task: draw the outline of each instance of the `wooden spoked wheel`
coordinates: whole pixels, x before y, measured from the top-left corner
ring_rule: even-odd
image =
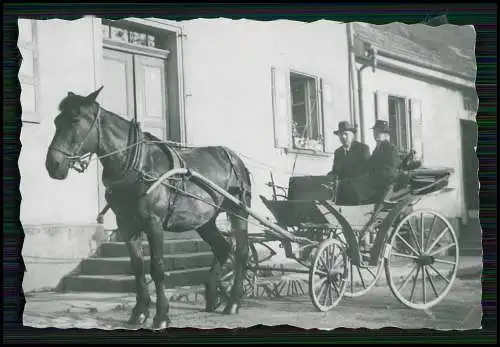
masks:
[[[216,309],[226,305],[231,294],[232,287],[235,279],[235,254],[233,246],[227,261],[222,268],[220,279],[217,281],[217,294]],[[256,295],[257,291],[256,284],[257,286],[257,274],[254,269],[258,264],[258,255],[254,245],[250,244],[249,247],[249,255],[246,269],[243,275],[243,297],[250,297]]]
[[[457,274],[459,257],[459,250],[457,238],[454,229],[447,219],[437,212],[426,210],[415,210],[401,220],[394,230],[384,252],[387,281],[392,292],[400,302],[411,308],[418,309],[428,309],[442,301],[451,288]]]
[[[316,252],[309,274],[309,295],[314,306],[320,311],[325,312],[330,310],[340,302],[345,292],[348,283],[349,261],[345,247],[339,240],[333,239],[327,239],[321,243]]]
[[[348,284],[346,290],[344,294],[347,297],[358,297],[363,295],[370,291],[375,285],[379,279],[382,272],[382,263],[381,259],[376,267],[362,267],[355,265],[350,262],[350,268],[348,280]]]
[[[379,279],[382,272],[382,260],[379,261],[376,267],[362,267],[355,265],[350,261],[349,269],[348,284],[344,295],[347,297],[358,297],[363,295],[370,291]],[[348,246],[345,237],[343,233],[338,233],[334,236],[347,248]],[[361,253],[361,263],[368,263],[369,253]]]

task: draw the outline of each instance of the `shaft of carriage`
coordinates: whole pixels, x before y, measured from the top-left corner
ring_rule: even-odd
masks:
[[[280,238],[306,246],[306,247],[315,245],[318,243],[305,238],[296,236],[279,226],[268,221],[264,217],[260,216],[250,209],[241,201],[237,199],[232,195],[208,179],[197,172],[183,168],[171,170],[162,175],[146,192],[147,195],[154,190],[166,180],[178,176],[191,180],[200,185],[200,184],[222,195],[229,200],[243,209],[260,223],[270,229],[268,232]]]

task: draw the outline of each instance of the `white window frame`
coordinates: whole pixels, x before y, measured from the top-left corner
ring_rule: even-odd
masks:
[[[405,151],[412,150],[416,150],[415,157],[423,162],[424,158],[424,128],[423,105],[422,100],[413,97],[409,97],[395,93],[380,91],[375,91],[374,100],[376,120],[377,119],[385,120],[390,122],[389,109],[389,98],[392,97],[400,98],[405,100],[405,116],[407,121],[406,134],[408,141]],[[391,142],[400,140],[391,137]]]
[[[274,147],[283,150],[285,154],[290,153],[318,156],[330,156],[335,151],[336,141],[332,131],[328,130],[334,128],[338,120],[336,116],[334,101],[334,90],[332,83],[319,76],[312,73],[303,72],[298,69],[293,69],[286,66],[280,66],[278,65],[271,65],[272,111],[274,134]],[[313,79],[316,86],[317,112],[315,112],[318,118],[318,140],[299,143],[300,136],[294,135],[294,126],[293,121],[291,80],[293,75],[301,76]]]
[[[321,79],[317,76],[312,75],[300,72],[292,69],[289,73],[290,88],[292,85],[292,79],[294,75],[308,80],[309,82],[314,83],[316,92],[315,91],[316,104],[313,106],[310,96],[310,84],[308,83],[306,86],[307,91],[304,102],[305,102],[306,122],[311,122],[315,117],[317,124],[316,123],[318,135],[317,138],[312,137],[312,128],[311,127],[305,136],[301,136],[301,132],[296,129],[296,124],[293,118],[293,109],[294,108],[292,91],[290,94],[290,107],[292,127],[292,149],[319,152],[324,152],[325,148],[324,133],[324,115],[321,101],[322,101]],[[311,111],[314,106],[314,112]]]
[[[33,58],[33,76],[23,75],[20,67],[18,78],[21,85],[21,91],[20,100],[22,100],[23,90],[23,85],[29,85],[33,86],[34,94],[34,111],[28,111],[22,110],[21,117],[22,122],[29,123],[34,123],[38,124],[41,123],[41,117],[39,97],[40,89],[39,70],[38,47],[37,20],[20,18],[18,20],[18,28],[20,28],[23,23],[31,25],[31,32],[32,36],[31,41],[23,41],[18,35],[18,48],[21,55],[23,49],[31,51]],[[24,57],[22,57],[21,65],[24,64]],[[21,102],[21,108],[23,106]]]

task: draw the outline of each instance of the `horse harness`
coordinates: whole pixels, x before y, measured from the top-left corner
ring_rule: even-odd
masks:
[[[121,171],[121,179],[111,182],[105,183],[107,193],[111,194],[115,188],[126,183],[136,183],[140,182],[149,183],[158,179],[155,175],[145,172],[143,168],[144,158],[143,148],[145,137],[140,128],[140,123],[135,118],[131,122],[127,144],[124,150],[129,152]],[[101,134],[100,129],[101,107],[98,106],[97,114],[78,148],[71,154],[56,147],[52,146],[51,148],[60,152],[67,156],[70,161],[70,167],[80,173],[84,172],[88,166],[92,156],[90,153],[82,155],[79,154],[89,137],[94,127],[97,129],[97,149],[100,149],[100,140]],[[235,166],[232,155],[225,147],[221,147],[228,158],[231,166],[227,179],[228,185],[225,190],[229,191],[233,187],[229,187],[231,175],[234,174],[241,187],[234,187],[239,190],[243,197],[250,191],[250,188],[240,176]],[[160,142],[160,147],[164,153],[168,156],[172,164],[170,169],[183,168],[187,167],[185,161],[176,149]],[[172,194],[169,200],[168,215],[171,215],[174,210],[177,199],[180,194]],[[173,187],[177,192],[185,190],[185,179],[176,180],[176,184]],[[109,203],[99,214],[97,218],[98,222],[102,222],[103,215],[110,209]],[[122,150],[101,157],[106,157],[122,151]],[[178,186],[182,184],[182,188]]]

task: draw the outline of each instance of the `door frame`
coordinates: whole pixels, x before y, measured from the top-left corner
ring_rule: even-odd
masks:
[[[122,21],[139,24],[147,27],[151,27],[176,36],[175,44],[176,48],[174,53],[177,63],[177,67],[176,71],[177,77],[176,81],[178,89],[178,100],[177,98],[180,143],[186,143],[186,138],[185,93],[184,84],[183,39],[185,36],[181,27],[177,25],[171,24],[164,20],[156,19],[127,18]],[[98,89],[103,83],[102,70],[104,48],[109,45],[109,48],[119,48],[121,50],[131,49],[136,53],[150,55],[158,57],[159,51],[145,47],[138,47],[120,44],[113,41],[104,40],[102,32],[102,19],[91,15],[92,21],[93,54],[94,76],[94,90]],[[103,187],[100,173],[102,169],[100,162],[97,162],[95,174],[96,174],[98,195],[96,217],[107,204],[102,193]]]

